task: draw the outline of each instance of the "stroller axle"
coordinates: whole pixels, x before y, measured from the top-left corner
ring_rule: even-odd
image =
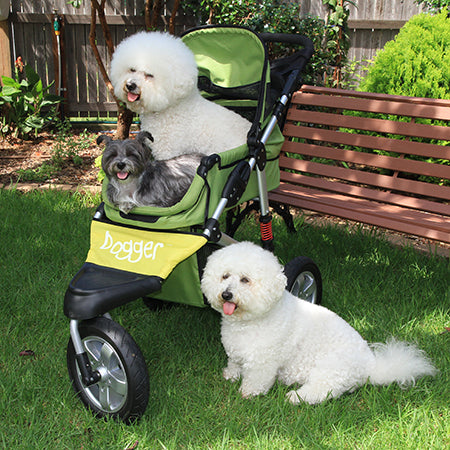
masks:
[[[84,349],[78,328],[78,320],[71,320],[70,325],[70,333],[76,355],[75,354],[76,358],[81,375],[82,382],[86,386],[90,386],[96,383],[101,380],[101,375],[99,371],[93,371],[86,351]]]

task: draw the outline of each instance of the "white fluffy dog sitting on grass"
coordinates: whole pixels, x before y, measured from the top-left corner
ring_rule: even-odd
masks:
[[[222,314],[221,337],[228,359],[228,364],[223,373],[226,380],[236,381],[242,379],[240,391],[244,397],[266,394],[277,379],[288,386],[297,383],[302,387],[287,393],[288,400],[294,404],[305,402],[312,404],[320,403],[328,398],[335,398],[368,382],[375,385],[387,385],[395,381],[402,386],[413,385],[416,379],[425,375],[434,375],[437,371],[424,353],[412,344],[391,340],[384,344],[368,344],[357,331],[336,314],[325,308],[299,299],[285,290],[286,280],[282,267],[273,254],[249,242],[242,242],[216,251],[208,259],[202,279],[202,289],[211,306]]]
[[[247,136],[251,123],[239,115],[202,97],[197,87],[198,70],[193,53],[181,40],[167,33],[155,32],[140,32],[125,39],[118,45],[113,55],[110,68],[110,77],[117,97],[125,103],[129,109],[140,115],[141,129],[150,132],[154,139],[151,149],[156,160],[164,160],[188,153],[211,154],[234,148],[246,143]]]

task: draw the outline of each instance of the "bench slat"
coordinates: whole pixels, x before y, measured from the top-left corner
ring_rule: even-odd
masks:
[[[361,184],[380,187],[381,188],[415,194],[427,197],[431,197],[448,201],[450,198],[450,187],[400,178],[394,178],[390,176],[361,171],[339,167],[281,156],[280,159],[280,167],[287,169],[328,177]]]
[[[321,128],[309,127],[294,125],[289,123],[285,125],[283,132],[285,136],[292,137],[301,138],[319,141],[324,141],[330,143],[370,149],[375,149],[398,153],[444,159],[450,159],[450,147],[438,145],[375,136],[363,135],[338,131],[334,131]],[[450,174],[446,177],[450,178]]]
[[[313,94],[301,92],[295,92],[292,98],[292,103],[311,106],[316,106],[368,112],[414,117],[418,117],[441,120],[450,120],[450,108],[443,106],[435,106],[420,104],[408,104],[392,100],[387,101],[374,99],[345,97]]]
[[[301,195],[306,198],[312,196],[319,202],[336,206],[346,209],[351,209],[356,211],[360,210],[367,214],[383,217],[390,217],[398,221],[402,221],[406,223],[412,222],[419,225],[437,229],[450,233],[450,222],[447,217],[441,217],[435,214],[428,214],[422,211],[412,210],[394,205],[370,201],[366,199],[354,198],[338,194],[330,196],[329,193],[314,189],[295,186],[287,184],[281,184],[278,190],[287,194],[295,193],[295,195]]]
[[[419,221],[416,217],[410,221],[404,218],[404,211],[391,212],[384,209],[377,209],[375,202],[367,200],[361,200],[361,203],[357,204],[353,201],[345,197],[341,200],[333,196],[320,196],[320,192],[316,193],[312,191],[308,193],[301,191],[290,194],[283,190],[283,184],[275,190],[270,192],[269,199],[286,204],[286,198],[289,198],[289,204],[300,208],[319,212],[324,214],[328,214],[354,221],[365,223],[376,226],[444,242],[450,242],[450,226],[447,218],[443,218],[441,224],[431,221],[437,217],[430,215],[428,218],[425,212]],[[294,186],[288,186],[291,190]],[[438,225],[438,230],[434,227]]]
[[[416,97],[412,97],[408,96],[377,93],[358,91],[336,88],[330,88],[319,86],[303,85],[300,92],[304,92],[329,95],[334,96],[352,97],[370,99],[386,100],[387,99],[409,104],[424,104],[428,105],[450,107],[450,100],[443,99]]]
[[[282,147],[283,151],[314,157],[318,157],[341,161],[402,172],[423,175],[445,179],[450,179],[450,166],[435,164],[427,162],[396,158],[394,157],[375,154],[358,152],[314,145],[288,141]]]
[[[348,195],[352,197],[358,197],[396,205],[443,215],[450,216],[450,204],[438,203],[425,199],[421,199],[414,197],[407,197],[389,192],[371,189],[355,185],[341,183],[337,181],[323,178],[308,176],[296,173],[282,171],[280,175],[281,181],[292,184],[310,187],[332,192]]]
[[[340,127],[370,131],[381,133],[386,133],[412,137],[418,137],[441,140],[450,140],[450,127],[446,126],[422,124],[412,122],[388,121],[381,119],[322,112],[312,111],[293,108],[289,108],[287,116],[287,120],[324,125],[335,127]]]

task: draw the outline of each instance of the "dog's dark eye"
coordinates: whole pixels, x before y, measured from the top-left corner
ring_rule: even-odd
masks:
[[[243,276],[240,280],[241,283],[248,284],[250,281],[250,279],[244,276],[244,278]]]
[[[224,273],[226,274],[223,274],[222,279],[224,280],[228,278],[229,278],[230,275],[228,273]]]
[[[145,77],[148,78],[152,78],[155,76],[151,75],[153,74],[145,73]]]
[[[137,72],[136,71],[136,69],[132,68],[130,68],[129,71],[133,73]]]

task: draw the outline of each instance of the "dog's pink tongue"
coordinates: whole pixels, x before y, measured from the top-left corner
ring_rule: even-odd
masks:
[[[129,102],[133,102],[139,99],[140,96],[137,94],[131,93],[133,92],[128,92],[127,97]]]
[[[223,305],[223,310],[224,314],[228,315],[232,315],[236,307],[236,304],[231,302],[225,302]]]
[[[128,172],[119,172],[118,171],[117,176],[120,180],[125,180],[128,176]]]

